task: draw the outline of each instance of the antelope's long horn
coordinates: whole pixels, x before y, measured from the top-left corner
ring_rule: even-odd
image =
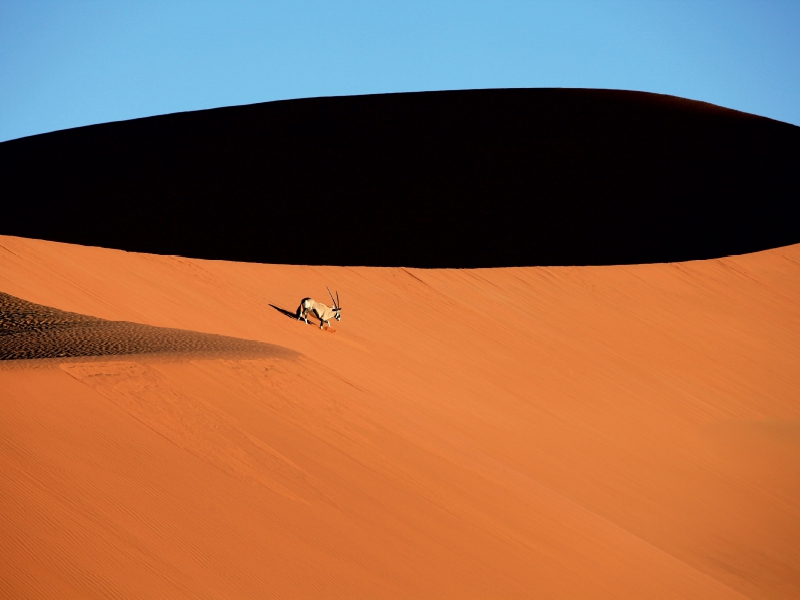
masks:
[[[337,289],[336,296],[336,302],[337,308],[341,308],[339,300],[338,290]]]
[[[328,291],[333,303],[334,303],[334,308],[338,307],[337,306],[336,300],[334,299],[333,295],[327,286],[326,287],[326,288]]]

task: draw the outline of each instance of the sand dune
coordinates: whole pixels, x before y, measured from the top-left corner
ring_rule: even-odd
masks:
[[[708,104],[664,95],[616,90],[562,89],[494,89],[302,99],[174,114],[66,130],[0,143],[0,194],[9,199],[0,220],[0,234],[162,254],[277,264],[429,267],[441,268],[629,264],[715,258],[800,243],[800,177],[800,127]]]
[[[2,236],[0,243],[0,291],[31,303],[101,319],[260,341],[294,350],[298,355],[190,357],[174,362],[134,355],[76,360],[13,360],[0,362],[0,595],[7,597],[380,598],[792,598],[800,596],[800,303],[800,245],[709,261],[631,266],[440,270],[262,265],[147,255]],[[340,291],[344,317],[331,334],[287,317],[304,295],[324,296],[326,284]]]

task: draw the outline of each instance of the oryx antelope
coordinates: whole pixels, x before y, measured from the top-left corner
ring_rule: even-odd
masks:
[[[333,302],[334,306],[332,308],[311,298],[304,298],[301,302],[297,310],[296,315],[298,320],[303,319],[308,324],[307,316],[310,311],[320,320],[320,330],[326,323],[330,329],[329,319],[334,318],[338,321],[341,321],[341,308],[339,302],[338,290],[335,299],[327,286],[326,287]]]

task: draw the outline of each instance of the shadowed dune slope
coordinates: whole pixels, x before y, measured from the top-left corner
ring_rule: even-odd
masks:
[[[637,92],[570,89],[510,89],[397,94],[293,100],[162,116],[56,132],[0,143],[0,193],[6,198],[0,233],[160,254],[267,263],[439,267],[628,264],[713,258],[800,243],[799,127],[681,98]]]
[[[286,358],[292,357],[295,353],[280,347],[249,340],[183,330],[157,327],[122,321],[110,321],[76,313],[71,313],[32,303],[0,292],[0,360],[90,357],[154,353],[183,354],[194,355],[202,353],[245,353],[255,355],[276,355]]]
[[[794,599],[800,589],[800,245],[709,261],[625,266],[451,270],[263,265],[149,255],[0,236],[0,289],[16,298],[98,318],[256,340],[294,350],[300,357],[207,357],[172,362],[142,355],[59,361],[0,360],[0,597],[302,598],[657,598]],[[325,295],[325,284],[340,292],[344,316],[331,333],[288,317],[304,295]]]

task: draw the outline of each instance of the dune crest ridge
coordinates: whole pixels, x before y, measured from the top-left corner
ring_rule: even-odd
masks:
[[[467,598],[796,598],[800,592],[800,380],[800,245],[707,261],[623,266],[480,269],[422,269],[270,265],[186,259],[2,236],[0,240],[0,291],[25,301],[102,319],[204,332],[278,345],[301,354],[292,361],[270,356],[164,361],[117,355],[87,362],[7,361],[31,366],[0,370],[0,565],[0,596]],[[303,296],[325,294],[325,284],[340,291],[344,315],[333,336],[289,317]]]
[[[487,89],[300,99],[173,114],[59,131],[0,143],[0,191],[8,200],[0,225],[1,234],[161,254],[276,264],[456,268],[653,263],[715,258],[799,243],[800,127],[712,105],[661,94],[601,89]]]

